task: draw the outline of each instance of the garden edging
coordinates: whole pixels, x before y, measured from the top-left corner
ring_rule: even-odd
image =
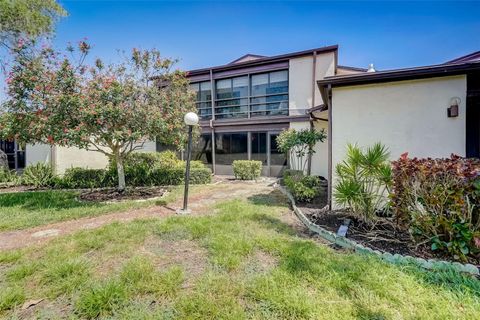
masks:
[[[415,264],[425,269],[434,270],[440,270],[453,269],[457,271],[471,274],[476,276],[480,275],[479,268],[472,264],[463,264],[458,262],[454,262],[432,259],[426,259],[409,256],[405,256],[398,254],[392,254],[387,252],[383,252],[366,247],[352,240],[345,237],[339,236],[334,233],[323,228],[311,222],[296,205],[294,198],[288,190],[279,184],[279,190],[286,195],[289,200],[296,215],[309,230],[317,234],[324,239],[346,249],[351,249],[360,254],[376,255],[383,260],[395,264]]]

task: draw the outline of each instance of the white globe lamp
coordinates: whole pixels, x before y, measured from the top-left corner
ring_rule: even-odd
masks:
[[[199,118],[197,114],[193,112],[188,112],[184,117],[184,121],[186,125],[191,126],[197,125],[199,121]]]

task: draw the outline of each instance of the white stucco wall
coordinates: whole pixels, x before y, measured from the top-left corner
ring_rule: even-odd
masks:
[[[47,163],[51,161],[51,148],[49,145],[43,144],[27,144],[25,148],[26,165],[30,165],[38,163],[38,162]]]
[[[313,106],[312,91],[315,87],[315,106],[323,103],[318,86],[314,85],[313,78],[313,56],[307,56],[291,59],[289,61],[289,105],[290,115],[296,115],[305,114],[305,110],[310,108]],[[324,77],[334,75],[335,69],[335,57],[333,52],[317,54],[316,62],[315,81],[323,79]]]
[[[344,159],[347,143],[356,143],[360,146],[368,146],[380,141],[390,149],[392,159],[397,159],[403,152],[408,152],[410,157],[448,157],[452,153],[465,156],[465,125],[466,79],[465,75],[453,76],[411,81],[403,81],[379,84],[334,88],[332,99],[332,152],[333,174],[335,165]],[[447,118],[447,111],[452,97],[459,97],[461,101],[459,108],[459,116],[454,118]]]

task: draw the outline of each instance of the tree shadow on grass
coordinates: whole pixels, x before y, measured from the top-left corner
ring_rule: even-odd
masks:
[[[0,207],[20,207],[27,210],[56,209],[69,209],[83,207],[90,207],[94,206],[96,207],[103,206],[103,204],[82,202],[77,199],[77,194],[73,192],[57,191],[35,191],[33,192],[24,192],[0,194]]]
[[[297,231],[291,226],[277,218],[271,216],[267,214],[255,213],[247,218],[259,224],[267,229],[274,230],[279,233],[285,234],[291,236],[297,235]]]
[[[283,193],[282,193],[278,190],[274,190],[270,192],[269,193],[257,194],[247,197],[248,201],[255,205],[274,206],[276,207],[281,206],[287,207],[288,205],[287,199]]]

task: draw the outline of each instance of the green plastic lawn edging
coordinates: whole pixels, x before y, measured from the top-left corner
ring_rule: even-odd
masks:
[[[296,206],[294,198],[288,190],[282,186],[279,186],[279,190],[286,195],[289,200],[296,215],[309,230],[317,234],[322,238],[339,246],[347,249],[351,249],[360,254],[375,255],[387,262],[395,264],[414,264],[425,269],[434,270],[442,270],[453,269],[457,271],[472,274],[478,276],[480,275],[479,268],[472,264],[464,264],[457,262],[452,262],[434,259],[426,259],[409,256],[405,256],[398,254],[393,254],[386,252],[382,252],[378,250],[374,250],[345,237],[338,235],[311,222],[300,209]]]

